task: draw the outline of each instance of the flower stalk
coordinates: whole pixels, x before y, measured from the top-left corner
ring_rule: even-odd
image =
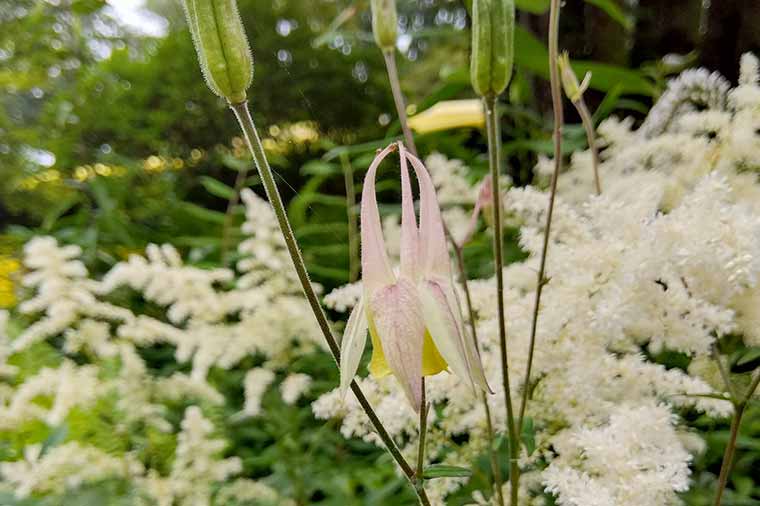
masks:
[[[480,392],[481,401],[484,407],[486,422],[487,437],[489,445],[488,453],[493,479],[492,484],[496,494],[499,506],[505,506],[502,485],[501,471],[496,448],[495,447],[495,437],[490,406],[486,392]],[[479,341],[476,326],[471,294],[469,288],[462,249],[462,246],[458,245],[447,229],[447,234],[454,250],[456,261],[461,283],[465,297],[465,302],[470,329],[471,334],[476,351],[480,353]]]
[[[311,282],[301,253],[289,222],[285,208],[277,187],[265,153],[246,102],[230,105],[241,127],[248,147],[252,155],[269,200],[272,206],[304,293],[336,363],[340,363],[340,348],[333,334],[326,316]],[[350,387],[387,449],[399,466],[416,492],[421,505],[430,506],[430,502],[423,488],[417,486],[415,470],[410,466],[377,416],[358,384],[352,380]]]
[[[557,189],[557,183],[562,164],[562,131],[564,119],[558,62],[560,0],[551,0],[549,26],[549,55],[550,81],[554,121],[553,131],[554,151],[554,169],[551,180],[549,197],[540,263],[538,273],[530,334],[529,349],[523,385],[523,389],[517,426],[522,427],[529,396],[531,375],[535,348],[536,335],[541,297],[544,285],[548,282],[545,276],[546,265],[554,206]]]
[[[491,178],[493,217],[493,241],[494,263],[496,281],[500,355],[502,371],[502,380],[507,412],[507,427],[509,439],[510,465],[510,504],[516,506],[518,502],[519,480],[519,438],[518,427],[515,423],[514,407],[511,396],[508,356],[506,340],[507,336],[504,299],[503,258],[503,242],[502,209],[500,183],[500,139],[498,111],[496,105],[496,95],[490,94],[484,98],[488,143],[489,162]]]
[[[754,372],[752,380],[745,394],[740,398],[735,397],[732,393],[732,402],[734,406],[734,413],[732,417],[731,423],[729,440],[725,448],[719,476],[715,499],[714,506],[721,506],[723,494],[730,476],[736,451],[736,443],[739,434],[744,413],[749,402],[760,384],[760,368],[756,368]],[[734,391],[733,385],[727,376],[723,376],[729,393]],[[720,357],[716,355],[716,359],[722,371],[722,362],[720,362]]]
[[[421,489],[424,487],[424,466],[425,444],[427,428],[427,417],[429,409],[429,406],[426,400],[426,389],[424,375],[421,380],[421,406],[419,416],[419,431],[418,452],[416,476],[417,480],[417,487]]]
[[[417,151],[412,132],[409,126],[406,108],[405,99],[402,92],[396,63],[395,48],[383,49],[383,55],[397,113],[403,134],[405,143],[412,154],[417,155]]]
[[[348,236],[349,260],[349,282],[353,282],[358,279],[359,271],[359,246],[357,228],[358,230],[356,208],[356,196],[354,182],[354,173],[348,153],[342,153],[340,157],[344,174],[346,197],[347,219],[348,226],[347,230]]]

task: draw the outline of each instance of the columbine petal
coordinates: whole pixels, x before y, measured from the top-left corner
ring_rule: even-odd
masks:
[[[412,164],[419,182],[420,200],[419,260],[422,278],[433,277],[445,280],[451,280],[450,259],[445,237],[443,223],[433,183],[427,170],[419,159],[410,154],[406,154]]]
[[[414,206],[414,198],[412,192],[407,161],[407,155],[405,147],[400,141],[398,144],[399,148],[401,172],[402,204],[402,211],[400,239],[400,274],[412,280],[417,280],[419,249],[419,241],[417,224]]]
[[[366,343],[368,327],[368,323],[365,310],[364,298],[361,296],[356,306],[354,307],[348,320],[341,345],[340,356],[340,389],[341,397],[344,397],[358,369],[359,365]]]
[[[416,287],[407,280],[402,278],[395,284],[382,288],[369,299],[368,308],[368,315],[382,344],[382,348],[389,367],[401,385],[408,399],[415,410],[419,410],[421,399],[422,357],[425,328],[422,308]]]
[[[361,207],[361,253],[362,277],[365,293],[370,294],[384,286],[394,283],[395,278],[389,263],[382,231],[375,191],[375,180],[377,168],[385,157],[396,148],[395,144],[391,144],[377,155],[370,166],[365,177],[362,194]]]

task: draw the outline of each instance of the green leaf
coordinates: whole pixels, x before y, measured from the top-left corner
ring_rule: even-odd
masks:
[[[536,450],[535,433],[536,433],[533,420],[531,417],[526,417],[523,422],[523,425],[521,433],[521,441],[525,446],[529,456]]]
[[[516,0],[515,4],[518,9],[535,14],[542,14],[548,11],[550,6],[550,0]]]
[[[177,204],[181,209],[194,218],[214,223],[223,224],[225,219],[225,214],[218,211],[209,210],[195,204],[188,202],[181,202]]]
[[[625,29],[628,31],[632,30],[634,26],[633,20],[626,14],[614,0],[584,0],[588,3],[594,5],[602,10],[611,18],[618,23]]]
[[[590,87],[598,90],[607,92],[617,86],[621,86],[621,93],[625,93],[654,96],[656,90],[654,86],[641,72],[622,67],[590,61],[573,60],[571,66],[576,73],[581,76],[590,71],[592,75]],[[515,30],[515,63],[520,66],[533,72],[545,79],[549,79],[548,51],[545,45],[531,33],[518,25]]]
[[[760,347],[750,347],[739,357],[736,363],[737,366],[743,366],[760,359]]]
[[[303,165],[300,171],[302,175],[332,175],[342,173],[341,168],[336,165],[318,159],[316,160],[312,160]]]
[[[41,455],[45,455],[50,449],[55,447],[59,445],[66,440],[69,431],[68,429],[68,425],[65,423],[53,429],[53,431],[43,443],[41,450]]]
[[[449,477],[470,477],[472,473],[471,470],[466,468],[455,466],[439,464],[433,464],[425,468],[423,472],[423,477],[426,479],[431,479]]]
[[[202,176],[199,178],[202,185],[210,194],[228,200],[232,198],[235,193],[233,188],[218,180],[208,176]]]

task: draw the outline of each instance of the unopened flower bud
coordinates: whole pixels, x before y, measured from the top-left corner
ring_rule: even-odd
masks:
[[[397,13],[395,0],[371,0],[372,24],[374,37],[377,44],[382,50],[394,50],[397,38]]]
[[[252,81],[253,69],[253,60],[243,24],[240,18],[235,0],[183,0],[186,16],[203,74],[210,89],[216,94],[233,104],[244,102],[246,98],[246,91]]]
[[[482,96],[491,95],[499,95],[505,90],[511,78],[514,58],[514,37],[515,7],[514,0],[472,0],[472,43],[471,66],[471,79],[473,87],[477,94]]]
[[[558,64],[560,71],[562,84],[566,95],[571,102],[576,102],[581,99],[582,96],[588,87],[590,81],[591,75],[590,73],[586,73],[582,82],[579,84],[576,76],[570,64],[569,54],[565,51],[558,59]]]

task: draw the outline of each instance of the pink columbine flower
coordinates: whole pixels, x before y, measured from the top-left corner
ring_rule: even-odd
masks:
[[[477,350],[465,331],[454,285],[441,214],[432,180],[422,162],[398,143],[390,145],[378,154],[368,169],[364,182],[361,206],[361,251],[363,295],[349,317],[341,349],[341,390],[344,395],[355,375],[365,346],[368,329],[373,345],[373,354],[369,369],[375,378],[391,374],[397,378],[413,408],[419,411],[421,402],[421,380],[423,376],[434,375],[448,368],[472,387],[490,391]],[[383,236],[375,191],[376,171],[383,159],[397,148],[400,154],[402,202],[400,268],[396,273],[390,265]],[[420,189],[420,223],[417,227],[408,163],[412,164]]]

